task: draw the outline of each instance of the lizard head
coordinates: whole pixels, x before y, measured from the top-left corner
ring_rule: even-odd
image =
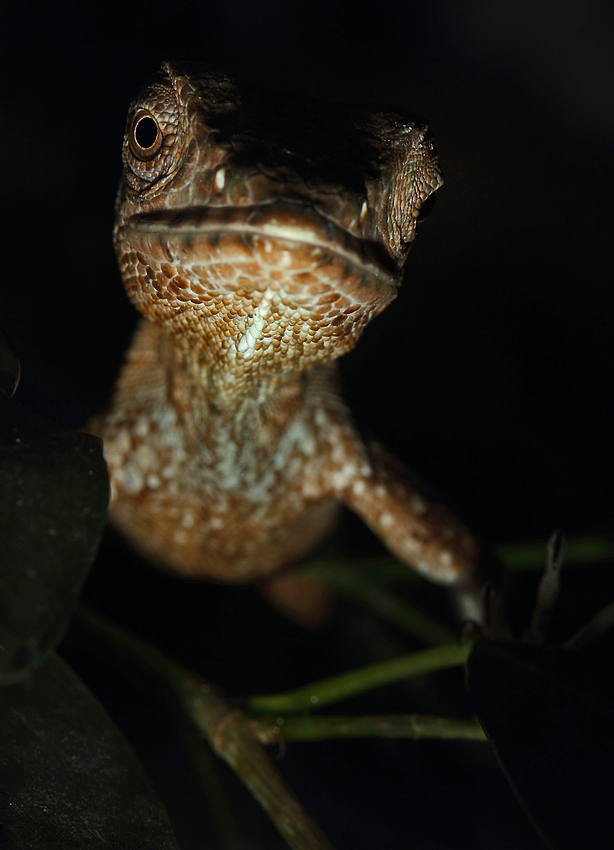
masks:
[[[238,374],[256,379],[263,374],[307,368],[320,361],[334,359],[354,346],[367,323],[393,300],[401,283],[403,266],[418,223],[442,179],[428,128],[395,113],[363,113],[337,106],[318,109],[301,101],[282,104],[261,92],[240,94],[235,84],[223,74],[188,71],[175,63],[165,62],[158,77],[145,88],[130,107],[123,146],[124,177],[118,198],[114,241],[125,286],[134,305],[151,320],[163,324],[181,346],[196,350],[231,379]]]

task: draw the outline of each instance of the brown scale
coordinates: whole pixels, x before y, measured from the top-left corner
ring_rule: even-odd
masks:
[[[130,348],[108,411],[91,425],[103,438],[112,481],[111,521],[153,562],[179,575],[233,581],[264,578],[303,557],[331,531],[340,503],[358,513],[396,556],[433,581],[456,588],[463,616],[480,619],[477,545],[471,535],[441,508],[429,503],[380,447],[363,444],[336,389],[334,360],[354,346],[368,322],[394,300],[422,206],[442,182],[429,130],[397,114],[350,114],[339,108],[323,116],[307,116],[300,132],[286,109],[278,109],[268,96],[252,95],[243,102],[234,84],[221,74],[193,74],[169,62],[131,106],[123,148],[124,177],[118,201],[114,240],[126,291],[144,317]],[[283,577],[269,584],[269,596],[301,617],[312,591],[304,584]]]

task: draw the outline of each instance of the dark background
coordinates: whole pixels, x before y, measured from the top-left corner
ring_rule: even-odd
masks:
[[[127,104],[163,58],[199,59],[286,91],[349,100],[396,103],[430,119],[446,180],[434,213],[417,234],[400,298],[368,328],[359,347],[342,362],[346,392],[358,420],[437,488],[445,500],[486,543],[545,538],[561,524],[569,535],[612,531],[614,392],[611,355],[612,287],[611,267],[614,115],[614,8],[604,0],[474,0],[470,2],[347,4],[332,0],[301,6],[278,2],[82,4],[17,5],[3,11],[0,79],[1,235],[0,324],[22,355],[23,374],[18,400],[64,424],[77,427],[105,403],[135,320],[121,287],[109,238]],[[281,765],[338,847],[531,847],[532,836],[492,765],[429,745],[339,742],[326,751],[307,744],[291,746]],[[254,591],[183,585],[149,571],[110,539],[89,583],[87,600],[162,644],[234,693],[289,687],[372,657],[368,622],[342,613],[320,631],[306,633],[265,610]],[[168,797],[184,848],[206,846],[208,825],[183,811],[190,772],[170,744],[151,755],[150,738],[164,738],[144,697],[127,692],[147,722],[124,716],[122,693],[113,693],[111,672],[102,667],[90,683],[130,734]],[[279,846],[255,815],[246,816],[255,846]],[[372,545],[356,523],[349,521],[339,539]],[[396,693],[372,711],[411,710]]]

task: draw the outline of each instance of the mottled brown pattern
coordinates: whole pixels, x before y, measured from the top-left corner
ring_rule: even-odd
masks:
[[[362,444],[335,386],[334,360],[354,346],[367,323],[395,298],[423,202],[443,183],[428,130],[396,114],[353,114],[340,109],[306,117],[297,131],[294,117],[257,94],[242,99],[232,82],[220,74],[192,73],[165,62],[157,80],[148,86],[131,107],[123,149],[124,177],[118,201],[114,243],[128,296],[145,317],[130,348],[110,408],[92,426],[104,438],[113,491],[111,519],[136,546],[159,565],[182,575],[233,581],[264,577],[307,554],[332,528],[340,502],[355,510],[398,557],[432,580],[459,588],[466,616],[479,617],[476,542],[461,525],[426,500],[379,448]]]

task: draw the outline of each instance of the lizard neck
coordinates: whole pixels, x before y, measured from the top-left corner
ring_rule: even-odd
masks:
[[[149,374],[179,416],[204,438],[203,430],[222,428],[239,440],[270,440],[275,432],[280,432],[301,408],[309,380],[309,373],[293,371],[255,373],[241,368],[240,362],[217,357],[206,348],[180,344],[177,335],[150,321],[143,321],[136,333],[121,381],[123,393],[134,398],[142,389],[134,384],[137,379],[142,384],[143,375]]]

